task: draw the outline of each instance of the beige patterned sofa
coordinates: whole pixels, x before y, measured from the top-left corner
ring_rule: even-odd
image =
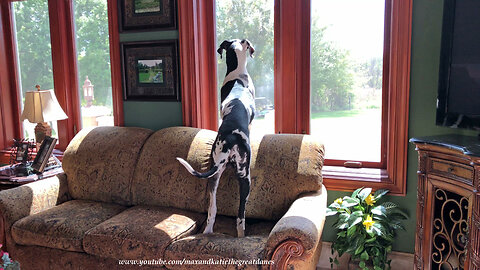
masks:
[[[208,205],[206,181],[193,177],[176,161],[175,156],[185,157],[195,169],[206,170],[210,165],[210,149],[216,135],[213,131],[184,127],[167,128],[154,132],[148,129],[117,127],[101,127],[80,132],[73,140],[65,152],[63,162],[64,174],[12,189],[0,192],[1,238],[12,258],[19,261],[23,269],[145,269],[153,268],[170,269],[314,269],[321,250],[321,235],[325,219],[326,191],[322,183],[321,169],[323,164],[324,147],[309,135],[267,135],[259,142],[252,142],[252,187],[246,211],[246,238],[236,238],[235,220],[238,204],[238,185],[230,167],[223,175],[217,193],[218,214],[213,234],[201,234],[205,222]]]

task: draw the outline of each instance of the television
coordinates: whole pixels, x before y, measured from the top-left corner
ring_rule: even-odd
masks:
[[[444,6],[440,66],[439,75],[439,83],[437,104],[436,121],[436,125],[446,126],[454,128],[460,128],[480,130],[480,19],[480,0],[445,0]]]

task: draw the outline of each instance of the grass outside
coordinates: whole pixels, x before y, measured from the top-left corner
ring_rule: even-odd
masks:
[[[376,161],[380,161],[381,127],[381,109],[365,109],[363,110],[354,110],[334,112],[324,112],[312,114],[311,125],[311,134],[317,138],[325,144],[326,158],[331,159],[353,160]],[[269,134],[274,133],[274,111],[270,111],[264,118],[254,119],[251,130],[251,138],[260,138],[265,134]]]

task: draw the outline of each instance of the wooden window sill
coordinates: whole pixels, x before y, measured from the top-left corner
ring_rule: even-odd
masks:
[[[397,185],[391,180],[386,169],[372,168],[349,168],[338,166],[324,166],[322,170],[323,178],[325,187],[329,190],[346,191],[352,191],[361,187],[371,187],[374,189],[386,189],[390,190],[390,195],[397,195],[404,196],[405,192],[399,190]]]

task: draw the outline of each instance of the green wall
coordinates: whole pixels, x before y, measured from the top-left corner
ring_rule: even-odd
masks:
[[[412,40],[410,98],[409,121],[409,138],[413,137],[431,135],[451,133],[469,135],[477,135],[473,132],[439,127],[435,125],[436,98],[437,92],[441,34],[443,7],[443,1],[419,0],[413,0],[413,17]],[[181,104],[177,102],[124,102],[125,122],[126,126],[139,126],[153,129],[182,124],[181,109]],[[407,195],[403,197],[388,196],[387,199],[398,204],[409,213],[410,219],[405,222],[406,230],[398,232],[397,239],[394,245],[394,250],[403,252],[414,253],[414,247],[416,221],[417,155],[413,147],[410,143],[408,153]],[[121,41],[147,40],[151,38],[158,39],[178,38],[178,32],[169,31],[165,33],[158,32],[150,33],[121,35]],[[333,218],[329,218],[326,223],[322,239],[326,241],[333,241],[335,237],[335,232],[332,228]],[[328,204],[336,198],[349,194],[344,192],[328,191]]]

